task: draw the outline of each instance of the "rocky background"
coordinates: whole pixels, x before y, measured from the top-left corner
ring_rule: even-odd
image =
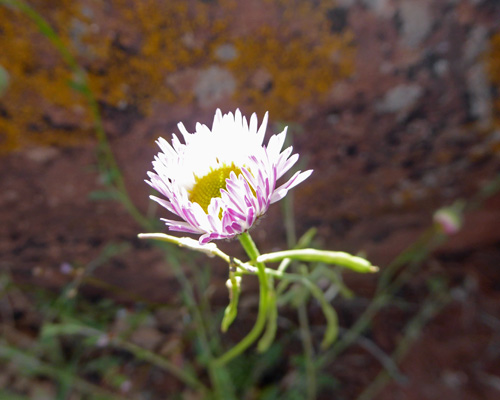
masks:
[[[295,150],[301,154],[301,168],[314,168],[313,176],[293,191],[297,233],[301,234],[312,226],[318,227],[318,239],[325,248],[361,252],[382,269],[432,225],[433,212],[460,199],[470,200],[487,187],[494,195],[466,213],[463,229],[432,254],[419,275],[397,297],[417,306],[427,294],[429,282],[437,275],[447,280],[452,300],[424,329],[400,366],[406,380],[386,386],[379,399],[496,399],[500,394],[499,334],[500,330],[500,197],[491,186],[500,169],[500,2],[496,0],[281,0],[164,2],[159,0],[98,2],[87,0],[34,0],[29,2],[52,26],[86,72],[102,113],[104,127],[132,198],[142,212],[151,211],[148,186],[143,183],[157,149],[153,141],[159,136],[169,137],[181,120],[190,131],[197,121],[210,124],[215,110],[257,112],[260,120],[268,109],[272,134],[288,125]],[[68,280],[60,265],[84,265],[95,259],[109,242],[128,242],[130,251],[102,263],[94,273],[97,279],[153,302],[174,302],[178,297],[178,284],[155,249],[135,239],[141,228],[123,208],[110,201],[88,199],[90,194],[103,189],[102,176],[97,171],[94,119],[69,67],[50,41],[33,22],[10,6],[0,6],[0,64],[9,75],[0,102],[0,267],[18,281],[58,291]],[[346,353],[330,370],[341,381],[337,398],[353,399],[373,379],[381,365],[359,350]],[[407,312],[389,306],[373,323],[369,335],[384,351],[391,352]],[[286,242],[280,205],[275,205],[252,234],[264,252],[284,247]],[[346,277],[357,296],[372,297],[377,277]],[[338,304],[343,326],[348,329],[360,311],[358,302]],[[131,301],[129,297],[90,286],[85,293],[92,298],[113,297],[116,301]],[[214,263],[214,287],[224,284],[226,269]],[[215,289],[214,303],[226,302],[224,290]]]

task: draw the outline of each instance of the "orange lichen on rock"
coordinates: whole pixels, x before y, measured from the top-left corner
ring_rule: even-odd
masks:
[[[274,118],[288,119],[294,116],[311,102],[317,104],[318,98],[327,93],[335,82],[350,75],[354,69],[353,58],[354,54],[353,37],[349,31],[336,33],[332,32],[328,18],[328,13],[333,3],[326,1],[313,2],[301,1],[266,1],[271,5],[275,5],[279,16],[279,23],[262,26],[253,34],[237,38],[233,41],[239,56],[228,64],[240,83],[237,97],[242,101],[250,100],[258,111],[269,110]]]
[[[37,28],[28,18],[5,7],[0,7],[0,49],[0,64],[10,73],[9,86],[0,101],[0,153],[31,144],[66,144],[81,141],[81,133],[90,126],[82,97],[67,84],[73,79],[71,71],[64,63],[51,43],[39,33]],[[71,2],[67,1],[65,7],[71,13]]]
[[[66,47],[87,72],[91,89],[100,103],[121,109],[130,105],[145,113],[152,99],[172,101],[178,100],[165,83],[166,75],[170,72],[199,61],[203,54],[203,49],[190,49],[182,43],[182,35],[200,25],[198,18],[192,16],[184,3],[149,1],[133,2],[122,0],[107,5],[94,2],[83,2],[64,0],[55,7],[52,1],[32,2],[36,11],[48,21]],[[48,38],[41,33],[35,23],[18,10],[0,6],[0,63],[8,72],[10,78],[9,87],[0,100],[0,153],[29,145],[67,145],[76,144],[93,137],[92,125],[85,98],[68,84],[73,80],[72,72]]]
[[[61,40],[87,74],[89,85],[99,103],[111,108],[135,110],[138,114],[147,115],[154,103],[192,102],[195,98],[201,107],[216,106],[218,98],[210,98],[215,82],[206,82],[213,77],[231,82],[218,95],[236,99],[240,107],[247,105],[257,111],[269,110],[275,119],[288,119],[303,111],[331,89],[334,82],[352,73],[353,41],[348,32],[332,32],[328,19],[330,1],[262,1],[250,5],[261,16],[272,10],[272,17],[247,19],[241,8],[249,5],[232,0],[173,2],[155,0],[100,2],[61,0],[38,1],[30,2],[35,10],[48,21]],[[85,98],[68,84],[73,80],[72,71],[47,37],[40,33],[35,23],[14,8],[0,7],[0,63],[10,74],[10,84],[0,101],[0,152],[31,145],[67,145],[76,144],[93,137],[92,122]],[[249,29],[241,30],[241,21],[248,22]],[[186,80],[194,81],[186,86]],[[203,78],[203,84],[196,85]]]
[[[250,100],[259,111],[269,110],[275,118],[290,118],[296,115],[301,105],[306,105],[308,101],[316,101],[318,96],[323,95],[331,88],[335,81],[350,74],[352,70],[351,58],[346,56],[351,50],[348,37],[327,37],[320,43],[312,43],[305,37],[293,38],[283,47],[283,41],[276,37],[274,32],[264,29],[256,37],[238,39],[235,44],[241,55],[229,64],[230,68],[234,71],[239,80],[240,88],[238,95],[243,101]],[[343,52],[340,62],[334,61],[336,52]]]
[[[190,46],[187,38],[195,32],[208,26],[203,12],[196,12],[197,8],[190,9],[183,2],[160,2],[152,0],[130,3],[123,0],[113,3],[114,23],[112,27],[104,28],[108,43],[91,42],[97,49],[96,53],[103,55],[89,65],[92,88],[104,102],[117,107],[132,105],[146,113],[152,100],[173,102],[179,99],[166,83],[167,77],[173,72],[203,61],[205,48]],[[198,8],[203,4],[196,4]]]

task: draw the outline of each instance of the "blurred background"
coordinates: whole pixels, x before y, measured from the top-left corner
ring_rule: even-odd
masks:
[[[260,121],[269,110],[268,136],[289,127],[289,142],[300,155],[299,168],[315,170],[282,204],[276,204],[251,232],[262,253],[284,249],[310,228],[317,228],[314,245],[363,255],[382,270],[369,277],[346,273],[342,276],[352,295],[330,297],[340,319],[340,345],[326,352],[319,349],[324,321],[319,305],[312,300],[301,305],[307,311],[312,341],[305,348],[301,317],[289,303],[280,308],[279,343],[261,357],[251,350],[231,365],[233,390],[242,399],[496,399],[500,397],[500,11],[499,0],[204,0],[182,1],[148,0],[32,0],[28,2],[0,0],[0,329],[1,399],[87,399],[102,398],[155,399],[202,399],[204,395],[134,346],[162,356],[210,386],[200,343],[200,326],[205,326],[210,341],[235,342],[251,329],[256,315],[257,291],[252,278],[244,285],[238,319],[227,335],[219,334],[220,315],[227,302],[227,265],[176,249],[161,249],[136,237],[139,232],[166,231],[157,219],[168,216],[149,201],[150,188],[143,182],[158,150],[154,142],[160,135],[169,140],[181,120],[191,132],[198,121],[210,126],[217,107],[225,113],[240,108],[248,117],[255,111]],[[244,258],[236,242],[221,242],[221,249]],[[119,335],[127,343],[108,348],[109,335]],[[83,325],[97,330],[86,336]]]

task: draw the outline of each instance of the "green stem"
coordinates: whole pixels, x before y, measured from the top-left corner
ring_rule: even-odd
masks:
[[[34,8],[22,1],[18,0],[0,0],[0,4],[18,9],[29,18],[37,25],[38,29],[46,38],[50,40],[74,75],[74,86],[85,98],[89,107],[99,145],[98,149],[99,165],[101,171],[108,172],[112,178],[112,183],[119,194],[119,200],[129,213],[139,224],[145,228],[152,229],[155,224],[143,216],[131,200],[125,185],[124,179],[120,169],[112,151],[104,128],[98,102],[88,82],[86,71],[82,68],[53,28]]]
[[[265,352],[272,344],[275,338],[277,329],[277,317],[278,319],[277,302],[276,293],[274,289],[274,280],[272,276],[268,276],[268,281],[267,314],[267,323],[266,328],[258,344],[257,349],[259,353]]]
[[[317,385],[316,378],[316,369],[314,365],[314,351],[307,313],[306,306],[303,302],[297,308],[302,342],[305,358],[305,369],[307,380],[307,399],[312,400],[316,399],[316,389]]]
[[[265,265],[261,262],[256,263],[257,269],[257,275],[259,280],[260,290],[259,309],[257,319],[253,328],[240,342],[214,361],[214,366],[220,366],[225,364],[240,354],[256,341],[262,332],[266,323],[268,308],[268,290],[269,292],[268,282]],[[251,260],[256,260],[260,254],[256,246],[251,237],[248,233],[244,233],[239,236],[240,243]]]
[[[209,377],[214,389],[213,392],[213,397],[210,397],[211,400],[235,400],[236,398],[234,391],[234,385],[230,375],[227,368],[223,368],[219,365],[215,364],[214,361],[210,361],[208,368]]]
[[[316,370],[314,363],[314,351],[313,342],[310,329],[309,320],[307,313],[306,303],[301,301],[297,308],[300,330],[300,334],[305,356],[305,370],[307,381],[307,400],[316,400],[317,389]],[[306,279],[308,275],[308,271],[306,266],[302,265],[300,269],[301,275]]]
[[[199,341],[201,353],[207,368],[211,383],[213,388],[213,392],[216,399],[230,400],[234,400],[233,389],[230,385],[222,385],[230,379],[226,378],[228,374],[227,370],[218,366],[214,365],[213,353],[211,348],[204,318],[197,305],[196,298],[193,288],[184,271],[178,257],[162,244],[161,248],[163,249],[169,265],[173,270],[177,280],[179,281],[185,294],[184,299],[190,314],[193,318],[196,332]],[[163,235],[168,238],[161,241],[172,242],[166,239],[174,238],[167,235]]]
[[[194,376],[183,369],[178,367],[174,364],[163,357],[141,347],[136,345],[133,343],[117,338],[112,340],[117,346],[130,352],[138,359],[150,362],[152,364],[168,372],[192,388],[199,391],[203,394],[208,394],[208,388],[204,385]]]

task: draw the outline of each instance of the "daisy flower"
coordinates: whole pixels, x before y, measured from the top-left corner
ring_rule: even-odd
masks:
[[[182,123],[178,124],[184,143],[173,133],[171,144],[161,137],[156,141],[161,150],[153,161],[154,172],[147,172],[150,180],[146,182],[165,197],[150,197],[182,220],[162,219],[172,231],[200,234],[199,241],[201,245],[216,239],[231,238],[247,231],[267,210],[271,204],[283,198],[289,190],[311,176],[312,170],[296,172],[290,179],[278,186],[277,182],[298,160],[298,154],[291,155],[292,147],[282,150],[286,135],[286,130],[271,137],[267,145],[263,145],[268,117],[267,112],[262,123],[258,128],[257,117],[254,113],[248,122],[239,110],[224,115],[217,109],[211,129],[205,125],[197,123],[195,133],[189,133]]]

